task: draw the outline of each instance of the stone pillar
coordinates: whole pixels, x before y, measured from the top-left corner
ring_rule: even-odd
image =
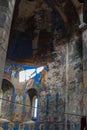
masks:
[[[82,47],[83,51],[83,85],[81,93],[82,93],[81,98],[81,103],[80,103],[82,107],[81,106],[82,113],[80,114],[85,116],[87,113],[87,93],[86,95],[87,91],[87,24],[83,22],[83,4],[82,7],[80,10],[79,15],[80,19],[80,23],[79,27],[82,31],[82,43],[83,49]]]
[[[0,0],[0,86],[1,88],[3,75],[4,68],[6,57],[8,43],[10,31],[12,19],[13,13],[15,2],[15,0]]]
[[[87,26],[85,26],[83,31],[82,32],[83,46],[83,78],[84,84],[84,88],[87,88]]]
[[[87,113],[87,25],[86,25],[82,28],[82,32],[83,46],[83,92],[82,90],[83,94],[83,115],[86,115]]]
[[[83,52],[83,81],[82,94],[82,103],[81,101],[82,107],[82,115],[84,115],[84,117],[87,113],[87,93],[86,95],[87,91],[87,24],[83,22],[83,10],[82,9],[79,15],[82,16],[81,18],[80,16],[80,26],[79,27],[82,31],[82,38]]]

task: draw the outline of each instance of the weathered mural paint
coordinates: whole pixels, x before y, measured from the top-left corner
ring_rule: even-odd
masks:
[[[33,129],[35,125],[35,130],[39,130],[52,129],[59,130],[57,129],[63,130],[66,125],[68,130],[71,128],[76,130],[77,127],[79,128],[79,124],[77,125],[77,121],[79,123],[80,119],[80,118],[75,115],[80,115],[83,109],[82,106],[83,100],[81,95],[82,83],[83,83],[82,78],[82,68],[83,70],[82,63],[82,56],[79,49],[81,49],[79,45],[81,41],[80,41],[79,37],[75,38],[74,36],[72,39],[67,42],[66,41],[65,39],[61,40],[62,41],[54,40],[57,38],[54,38],[53,42],[54,44],[54,50],[52,53],[52,61],[47,63],[46,69],[44,68],[36,78],[32,78],[27,81],[23,82],[24,83],[19,82],[19,74],[18,74],[20,70],[24,71],[23,65],[18,65],[12,64],[11,63],[9,69],[6,65],[5,72],[5,73],[9,73],[7,74],[7,78],[11,81],[15,88],[13,102],[14,100],[13,115],[13,120],[16,121],[16,120],[21,121],[19,120],[25,121],[29,120],[31,115],[31,110],[29,106],[31,106],[31,100],[26,92],[32,88],[36,89],[38,93],[38,110],[37,119],[35,120],[36,124],[31,128]],[[19,128],[15,123],[15,127],[17,126],[17,130]],[[74,113],[74,116],[69,115]],[[15,103],[19,103],[19,105],[17,104]],[[53,124],[51,127],[51,123]],[[74,123],[76,124],[74,127]],[[23,104],[22,106],[20,105]],[[68,112],[69,114],[66,113]],[[30,125],[29,128],[31,127]]]
[[[75,115],[82,115],[83,111],[83,107],[82,109],[83,105],[81,104],[83,104],[82,97],[82,93],[81,91],[83,87],[83,72],[82,74],[83,70],[82,57],[82,39],[80,37],[76,36],[74,37],[73,37],[70,41],[68,45],[69,47],[69,74],[70,72],[69,77],[69,87],[68,92],[69,92],[68,96],[69,94],[68,98],[69,104],[68,112],[73,113]],[[80,117],[76,116],[69,116],[72,123],[72,121],[80,121]]]

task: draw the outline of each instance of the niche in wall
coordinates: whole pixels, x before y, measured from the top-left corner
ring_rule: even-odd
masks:
[[[2,111],[2,116],[3,118],[7,118],[7,119],[11,120],[13,111],[14,103],[13,104],[13,99],[14,87],[12,83],[6,79],[3,79],[2,86],[1,88],[3,92],[2,99],[1,109]]]

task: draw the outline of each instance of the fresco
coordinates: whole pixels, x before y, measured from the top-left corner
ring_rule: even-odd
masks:
[[[22,107],[23,101],[23,96],[22,91],[18,91],[16,94],[15,98],[14,111],[14,119],[12,120],[17,121],[15,120],[21,121],[22,116],[22,112],[23,106]]]
[[[7,114],[7,118],[8,120],[13,117],[11,116],[12,110],[12,105],[14,104],[11,103],[13,99],[13,95],[14,87],[10,81],[9,83],[9,81],[4,79],[2,85],[3,94],[2,99],[2,104],[1,108],[2,112],[2,116],[4,119]],[[7,110],[7,111],[6,112],[6,110]]]
[[[22,64],[18,65],[20,64],[11,63],[7,63],[7,65],[6,65],[3,77],[5,80],[11,83],[11,85],[10,85],[5,82],[2,84],[2,88],[4,92],[3,96],[2,105],[2,109],[3,117],[8,119],[10,120],[11,118],[14,122],[19,121],[27,121],[31,119],[31,102],[28,94],[28,90],[32,88],[35,88],[38,92],[43,83],[46,84],[47,70],[43,69],[47,67],[41,67],[42,70],[41,71],[39,66],[34,67],[36,66],[30,66],[32,67],[25,65]],[[30,78],[30,79],[23,82],[20,82],[19,79],[19,72],[22,71],[26,70],[27,69],[32,69],[33,71],[33,73],[31,71],[28,71],[35,75],[33,76],[35,77]],[[9,87],[13,86],[14,91],[7,88],[11,88]],[[7,111],[5,111],[5,109],[7,106]]]
[[[12,30],[15,30],[15,32],[13,35],[13,31],[11,31],[10,42],[7,52],[7,57],[8,57],[15,60],[16,59],[18,60],[23,58],[23,60],[27,61],[28,58],[28,60],[30,65],[36,65],[40,66],[42,65],[46,65],[47,63],[52,61],[52,53],[54,49],[53,43],[54,37],[53,35],[56,35],[56,39],[57,41],[60,39],[64,38],[66,34],[66,30],[64,22],[60,14],[56,8],[55,3],[54,1],[43,0],[39,1],[27,1],[23,0],[23,1],[18,2],[14,15],[15,19],[13,22]],[[29,12],[28,14],[26,11],[26,10]],[[22,6],[26,5],[25,6],[25,7]],[[26,42],[26,47],[25,45]],[[16,47],[17,45],[17,49]],[[24,14],[21,14],[22,13]]]
[[[52,53],[53,59],[53,61],[49,63],[48,62],[49,70],[47,74],[47,80],[45,85],[46,86],[42,85],[41,92],[43,92],[43,94],[40,94],[40,102],[39,106],[41,109],[39,112],[39,121],[44,121],[44,117],[47,122],[53,122],[55,123],[59,121],[62,123],[65,123],[66,116],[65,116],[64,112],[67,112],[76,114],[81,114],[82,110],[82,108],[81,104],[83,103],[81,95],[82,83],[83,83],[82,76],[82,69],[83,71],[82,61],[81,46],[81,41],[79,37],[77,36],[76,40],[74,37],[68,42],[70,43],[66,43],[66,40],[64,39],[59,42],[58,43],[58,38],[57,41],[55,36],[54,34],[55,40],[53,41],[54,43],[54,47],[55,51]],[[80,121],[80,118],[79,118],[75,116],[67,115],[67,116],[70,121],[70,123],[74,121]],[[77,127],[80,128],[79,124],[75,124],[79,126],[75,126]],[[68,89],[67,94],[66,96],[66,89]],[[67,97],[67,104],[65,104],[66,100]],[[61,128],[61,126],[58,128],[62,129],[63,125]],[[68,87],[67,84],[66,84],[68,81]],[[67,109],[66,111],[66,107],[67,105]],[[46,107],[41,107],[44,106]],[[68,75],[68,79],[67,77]],[[42,118],[41,116],[42,114]],[[69,127],[68,128],[69,130]]]
[[[83,104],[81,95],[81,90],[83,86],[83,80],[82,75],[83,77],[82,70],[83,72],[82,57],[82,53],[81,49],[82,47],[82,43],[80,37],[77,36],[76,40],[75,38],[73,38],[71,39],[68,46],[69,46],[69,68],[68,72],[69,71],[68,73],[70,73],[69,78],[69,84],[68,93],[69,91],[68,98],[68,112],[71,113],[77,114],[81,115],[82,113],[82,108],[81,104]],[[79,121],[80,119],[77,117],[73,116],[72,118],[70,117],[71,122],[73,120]]]
[[[55,51],[52,54],[52,58],[53,58],[52,62],[48,62],[48,66],[49,68],[47,72],[45,72],[46,76],[45,75],[46,80],[43,80],[43,77],[42,79],[42,86],[40,90],[40,98],[38,114],[38,120],[40,123],[40,127],[42,122],[43,129],[51,129],[51,123],[53,124],[52,129],[58,130],[58,122],[63,123],[64,123],[65,118],[64,113],[65,109],[65,105],[64,101],[65,93],[64,94],[65,90],[66,76],[65,71],[66,73],[66,45],[62,45],[63,41],[60,42],[60,45],[57,45],[57,41],[54,40],[54,47]],[[60,125],[59,129],[62,130],[64,128],[63,125]],[[42,127],[39,128],[42,129]],[[43,76],[43,74],[41,75]]]
[[[28,42],[26,42],[28,46],[24,49],[25,42],[23,41],[22,47],[21,45],[22,41],[18,44],[15,42],[11,43],[11,48],[10,53],[6,54],[15,58],[22,56],[22,58],[34,55],[34,57],[30,58],[28,65],[12,63],[13,62],[7,62],[5,68],[3,78],[7,80],[12,83],[13,89],[11,85],[7,85],[6,82],[2,86],[3,93],[2,104],[2,117],[14,121],[11,123],[2,123],[2,127],[7,130],[12,129],[16,130],[21,129],[27,130],[28,129],[33,130],[33,129],[37,130],[41,129],[42,130],[50,129],[56,130],[61,129],[59,130],[64,130],[68,123],[67,130],[69,130],[72,126],[69,124],[73,122],[73,128],[72,129],[78,130],[80,125],[76,122],[80,119],[69,115],[67,117],[65,114],[67,111],[71,113],[77,114],[81,114],[81,109],[83,112],[81,105],[84,104],[86,110],[86,95],[84,98],[79,95],[81,95],[82,83],[82,61],[79,49],[80,49],[78,45],[80,44],[78,37],[74,37],[69,40],[62,39],[66,35],[66,31],[64,22],[57,10],[56,5],[53,0],[47,1],[49,0],[39,0],[37,1],[27,2],[26,6],[22,9],[21,7],[25,5],[22,0],[17,9],[19,10],[17,19],[15,17],[15,25],[13,30],[22,31],[28,32],[29,35],[34,35],[29,37],[29,43],[33,43],[37,44],[41,43],[40,39],[45,29],[45,35],[47,34],[51,36],[47,38],[46,42],[42,36],[44,43],[49,43],[42,47],[43,49],[43,53],[36,51],[29,53],[29,46]],[[31,99],[27,91],[32,88],[36,89],[38,94],[38,111],[37,115],[38,115],[36,119],[34,119],[35,123],[34,125],[30,124],[31,125],[26,125],[19,123],[22,122],[27,121],[31,119]],[[7,37],[6,33],[9,33],[8,23],[11,18],[12,8],[15,2],[9,4],[9,15],[7,18],[4,6],[2,9],[4,12],[3,14],[1,10],[1,16],[0,25],[2,27],[4,26],[3,21],[6,22],[6,30],[0,31],[1,39]],[[67,2],[62,4],[58,3],[59,8],[61,8],[61,11],[65,12],[67,15],[75,14],[72,10],[67,14],[67,8],[71,6]],[[28,81],[27,79],[27,75],[25,75],[25,70],[29,69],[29,67],[36,70],[32,73],[30,79],[28,74]],[[21,83],[19,79],[20,76],[19,71],[24,71],[24,76],[25,80]],[[45,68],[38,74],[37,69],[41,65],[45,65],[49,68]],[[69,19],[69,25],[74,24],[75,20]],[[86,60],[84,61],[84,69],[86,69]],[[28,31],[32,28],[32,33]],[[84,52],[86,52],[86,49],[84,45]],[[86,59],[86,55],[84,53],[84,59]],[[29,28],[26,31],[26,25]],[[86,71],[83,76],[86,77]],[[19,45],[17,46],[14,50],[15,45]],[[85,82],[86,85],[86,78],[84,78]],[[33,48],[30,46],[30,50]],[[25,52],[21,53],[21,50]],[[36,66],[31,67],[35,64]],[[33,27],[29,27],[29,25],[32,26]],[[72,26],[70,26],[71,31]],[[7,111],[4,109],[7,108]],[[13,53],[17,51],[17,53]],[[25,19],[28,18],[29,20]],[[18,48],[20,49],[19,52]],[[20,14],[23,13],[23,15]],[[34,22],[35,19],[35,24]]]
[[[57,126],[58,122],[63,123],[61,124],[66,124],[66,115],[64,114],[67,110],[69,113],[80,114],[81,114],[82,110],[82,105],[84,98],[83,100],[81,96],[82,82],[82,68],[83,70],[82,63],[82,56],[79,49],[80,49],[79,42],[80,44],[80,40],[79,38],[75,39],[73,38],[67,43],[65,39],[64,39],[59,42],[55,34],[54,37],[54,41],[53,39],[54,46],[54,50],[52,53],[52,61],[47,63],[47,64],[43,70],[38,74],[34,77],[24,82],[19,82],[19,72],[24,70],[29,69],[29,66],[27,65],[11,63],[7,63],[5,70],[6,75],[4,75],[6,79],[6,77],[10,80],[14,86],[15,90],[14,95],[14,106],[13,111],[14,109],[13,119],[14,121],[19,120],[26,121],[30,119],[30,115],[31,111],[29,107],[26,106],[31,106],[29,97],[26,92],[31,88],[35,88],[37,90],[38,94],[38,113],[36,123],[37,121],[38,125],[35,124],[35,129],[44,129],[48,127],[51,128],[51,127],[48,122],[53,122],[53,126],[55,130],[58,130]],[[80,119],[75,117],[77,116],[73,116],[67,115],[69,124],[78,120]],[[60,124],[58,129],[62,130],[65,126]],[[42,126],[43,124],[44,128],[40,127],[42,123]],[[39,66],[36,66],[36,71],[38,67]],[[68,90],[67,93],[66,95],[66,90]],[[67,105],[66,102],[66,98],[67,100]],[[71,128],[73,126],[71,125],[70,125]],[[67,85],[68,82],[68,87]],[[69,125],[68,128],[69,129]]]

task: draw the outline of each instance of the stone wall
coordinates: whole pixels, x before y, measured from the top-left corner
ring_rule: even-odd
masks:
[[[87,112],[87,93],[86,95],[87,91],[87,29],[85,30],[84,30],[82,35],[83,41],[83,87],[82,91],[83,99],[83,108],[84,108],[83,112],[84,116]]]
[[[69,79],[68,84],[68,110],[67,112],[75,115],[79,115],[81,116],[82,114],[82,95],[81,91],[83,86],[83,71],[82,56],[82,41],[80,37],[77,37],[73,38],[70,40],[68,44],[69,51],[68,55],[69,53],[69,63],[68,76],[69,74],[68,81]],[[69,118],[70,116],[70,121],[79,121],[77,120],[81,117],[78,116],[71,116],[70,114]]]
[[[56,123],[58,128],[58,122],[67,124],[70,123],[72,124],[77,122],[77,125],[79,128],[80,124],[80,117],[82,113],[83,108],[82,107],[82,92],[81,92],[83,85],[83,76],[82,53],[82,39],[78,36],[74,36],[76,37],[73,37],[69,40],[65,40],[65,39],[58,42],[54,42],[54,51],[52,55],[53,58],[51,63],[48,63],[49,68],[47,80],[44,87],[44,84],[42,84],[41,92],[43,92],[44,93],[40,95],[40,106],[39,117],[39,121],[44,122],[53,122],[55,127]],[[64,128],[63,127],[63,125],[59,125],[62,127],[60,129]],[[69,126],[72,127],[74,127],[73,126]]]
[[[10,1],[6,0],[5,2],[1,0],[0,3],[0,86],[1,86],[3,74],[5,62],[7,49],[9,37],[10,30],[12,18],[13,12],[15,1],[16,0]]]
[[[49,128],[49,129],[52,128],[58,129],[59,126],[60,130],[64,129],[65,125],[64,127],[65,123],[69,129],[69,127],[74,127],[75,124],[76,127],[80,127],[79,122],[80,121],[77,115],[81,115],[82,114],[81,111],[83,110],[82,105],[82,95],[81,91],[83,87],[83,77],[82,70],[83,72],[82,57],[82,42],[80,38],[81,37],[76,36],[78,37],[73,37],[72,39],[68,41],[64,39],[57,43],[54,42],[54,51],[52,54],[52,60],[47,66],[48,69],[44,70],[39,78],[39,82],[40,84],[38,89],[38,115],[35,126],[35,129],[39,129],[43,127],[44,129]],[[8,67],[11,69],[7,69],[6,67],[5,71],[7,70],[11,76],[12,78],[11,81],[14,85],[16,89],[21,87],[26,90],[26,83],[21,86],[21,84],[15,84],[17,80],[18,72],[21,68],[21,65],[18,65],[18,67],[15,71],[17,73],[13,73],[15,68],[12,66],[9,67],[9,66],[7,63]],[[7,76],[8,79],[10,76]],[[17,77],[15,79],[14,75],[15,76]],[[11,62],[10,65],[12,65]],[[7,74],[3,75],[6,76],[6,75]],[[50,124],[52,123],[53,125]],[[73,125],[71,124],[74,123]]]

